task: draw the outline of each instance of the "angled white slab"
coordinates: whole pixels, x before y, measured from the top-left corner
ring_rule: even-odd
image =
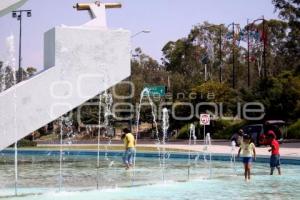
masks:
[[[22,82],[0,94],[0,151],[11,144],[50,122],[65,113],[77,107],[86,101],[92,98],[101,92],[126,78],[130,75],[130,33],[125,30],[105,30],[91,29],[79,27],[56,27],[45,34],[44,58],[45,70],[41,73],[26,81]]]
[[[0,17],[1,17],[22,6],[27,0],[0,0]]]

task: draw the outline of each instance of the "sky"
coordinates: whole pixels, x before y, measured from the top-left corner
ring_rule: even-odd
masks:
[[[103,2],[121,2],[123,7],[120,9],[111,9],[107,10],[107,20],[109,28],[122,28],[130,30],[132,35],[143,30],[150,29],[150,33],[140,34],[132,39],[132,48],[141,47],[143,52],[158,60],[163,56],[161,50],[168,41],[174,41],[180,38],[187,36],[193,26],[199,23],[206,21],[217,24],[229,24],[233,22],[243,25],[247,24],[247,19],[252,20],[259,18],[263,15],[267,19],[278,18],[278,14],[274,12],[274,7],[271,2],[273,0],[110,0],[103,0]],[[25,4],[20,9],[32,9],[32,17],[27,19],[26,15],[23,16],[22,53],[22,67],[34,66],[39,70],[43,69],[43,36],[46,31],[61,24],[73,26],[81,25],[89,20],[89,14],[85,11],[77,12],[72,6],[79,2],[92,2],[89,0],[30,0]],[[18,51],[18,45],[19,24],[17,20],[9,15],[0,18],[0,60],[4,60],[7,55],[6,38],[12,34],[15,36],[15,47]]]

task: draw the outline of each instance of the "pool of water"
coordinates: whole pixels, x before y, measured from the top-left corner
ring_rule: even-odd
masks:
[[[14,193],[14,168],[13,155],[1,153],[0,158],[0,199],[20,199],[24,200],[39,199],[51,200],[56,199],[61,200],[72,199],[139,200],[153,200],[174,199],[174,200],[217,199],[300,199],[300,169],[299,165],[282,165],[283,176],[269,176],[269,168],[268,163],[254,163],[253,168],[253,175],[250,182],[245,182],[243,176],[243,165],[239,162],[234,166],[231,162],[217,161],[213,161],[211,167],[211,176],[210,174],[209,163],[205,162],[200,156],[200,160],[191,160],[190,166],[187,159],[167,159],[165,169],[162,168],[161,161],[157,158],[137,158],[135,170],[125,170],[120,155],[110,156],[101,156],[100,160],[99,177],[99,190],[96,189],[97,179],[96,157],[84,155],[64,155],[62,171],[63,178],[62,185],[62,191],[58,193],[59,187],[59,160],[57,155],[19,155],[19,170],[18,191],[19,197],[11,197]]]

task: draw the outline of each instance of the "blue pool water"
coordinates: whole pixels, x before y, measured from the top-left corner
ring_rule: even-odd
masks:
[[[96,190],[97,177],[96,160],[95,156],[91,155],[64,155],[63,171],[63,185],[62,192],[58,192],[59,174],[59,164],[57,155],[38,155],[24,154],[19,156],[19,173],[18,188],[19,197],[13,197],[14,191],[14,182],[13,159],[11,154],[2,153],[0,156],[0,199],[8,199],[33,200],[37,199],[48,200],[84,199],[127,200],[163,200],[167,199],[182,200],[211,199],[300,199],[300,169],[299,165],[282,164],[283,176],[269,176],[269,168],[268,163],[254,163],[253,168],[253,175],[250,182],[245,182],[243,176],[243,167],[240,162],[236,164],[235,169],[230,162],[220,161],[213,161],[212,166],[212,176],[209,178],[209,164],[204,162],[201,156],[198,161],[192,160],[190,168],[186,159],[167,159],[165,171],[160,166],[160,162],[158,158],[145,158],[141,157],[137,158],[137,165],[135,171],[131,170],[125,170],[122,164],[120,154],[116,154],[108,157],[101,156],[101,162],[99,178],[100,182],[100,189]]]

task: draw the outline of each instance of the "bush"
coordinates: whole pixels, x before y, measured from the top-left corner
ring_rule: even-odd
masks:
[[[212,140],[213,139],[230,139],[232,135],[236,132],[243,126],[247,124],[246,121],[242,120],[237,120],[233,121],[229,120],[225,120],[219,119],[220,120],[215,120],[211,121],[211,125],[206,127],[206,133],[211,133]],[[187,125],[182,126],[178,133],[177,139],[189,139],[189,130],[190,124],[185,124]],[[200,126],[197,122],[196,129],[196,135],[198,139],[203,139],[203,126]],[[201,136],[198,135],[199,131],[198,131],[200,127],[200,134]]]
[[[230,139],[233,134],[237,132],[242,127],[247,124],[247,122],[243,120],[234,121],[224,120],[219,120],[221,125],[223,125],[223,129],[219,129],[213,136],[214,139]]]
[[[296,120],[296,122],[292,124],[288,127],[287,138],[298,139],[300,139],[300,120],[299,118],[297,122]]]
[[[178,132],[177,138],[175,139],[188,139],[189,137],[189,124],[184,125],[183,128],[182,126]]]
[[[18,141],[18,147],[36,147],[37,146],[37,142],[25,139],[22,139]]]
[[[232,121],[228,120],[218,119],[219,120],[211,121],[211,127],[209,131],[210,132],[211,132],[213,140],[214,139],[224,139],[222,132],[228,127],[232,124]]]

